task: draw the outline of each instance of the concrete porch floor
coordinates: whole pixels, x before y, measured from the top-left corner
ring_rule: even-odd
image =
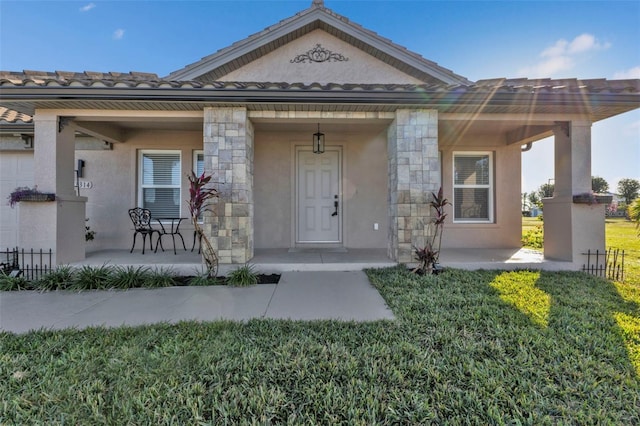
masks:
[[[288,271],[356,271],[368,268],[382,268],[398,264],[387,257],[386,249],[350,249],[346,250],[318,249],[291,250],[287,249],[256,249],[254,257],[250,262],[259,273],[278,273]],[[478,269],[500,269],[504,270],[525,269],[560,270],[575,270],[577,266],[569,262],[545,260],[541,252],[525,249],[443,249],[440,256],[442,266],[469,270]],[[130,254],[128,250],[102,250],[87,253],[85,260],[73,263],[74,266],[91,265],[96,266],[105,265],[142,265],[154,268],[163,268],[170,269],[180,275],[196,275],[203,271],[200,255],[195,252],[179,250],[175,256],[172,250],[155,253],[148,251],[143,255],[139,249]],[[238,265],[220,265],[219,275],[224,275],[238,267]]]

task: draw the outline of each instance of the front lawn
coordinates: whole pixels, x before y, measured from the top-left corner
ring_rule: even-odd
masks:
[[[637,230],[634,223],[624,218],[606,218],[605,223],[606,248],[611,248],[625,250],[625,282],[630,283],[640,284],[640,238],[637,234]],[[542,250],[543,245],[543,222],[536,218],[523,217],[522,221],[523,247],[538,250]]]
[[[398,267],[367,272],[394,312],[398,320],[361,324],[329,321],[309,322],[254,320],[247,323],[216,322],[78,331],[38,332],[22,335],[0,334],[0,424],[363,424],[640,424],[640,291],[630,284],[619,284],[628,290],[623,296],[612,283],[578,273],[467,271],[450,270],[439,276],[417,277]]]
[[[613,247],[625,250],[625,266],[626,272],[625,277],[625,281],[640,285],[640,238],[637,234],[636,224],[623,218],[607,218],[605,223],[606,241],[607,247]]]

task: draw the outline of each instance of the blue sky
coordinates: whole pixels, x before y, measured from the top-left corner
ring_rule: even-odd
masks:
[[[357,23],[471,80],[502,77],[599,78],[640,78],[640,1],[609,0],[605,1],[361,1],[325,0],[326,6]],[[163,76],[280,21],[310,6],[312,0],[278,1],[22,1],[0,0],[0,69],[6,70],[151,72]],[[613,189],[620,178],[640,178],[640,110],[594,124],[592,135],[592,173],[605,178]],[[523,191],[532,191],[553,176],[553,145],[551,139],[535,143],[533,149],[523,155]]]

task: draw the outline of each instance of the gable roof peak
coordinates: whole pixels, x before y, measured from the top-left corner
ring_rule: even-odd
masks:
[[[166,76],[167,80],[183,80],[214,81],[254,60],[275,50],[279,47],[316,29],[322,30],[364,51],[411,76],[427,83],[459,84],[468,85],[471,81],[401,46],[358,24],[326,7],[323,0],[312,0],[311,6],[261,31],[220,50]]]

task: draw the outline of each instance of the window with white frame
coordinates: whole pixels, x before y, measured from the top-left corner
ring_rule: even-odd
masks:
[[[204,171],[204,154],[202,150],[195,150],[193,153],[193,170],[197,176],[201,176]]]
[[[140,152],[140,174],[139,203],[141,207],[149,209],[153,217],[158,218],[180,217],[181,191],[181,151],[157,150],[145,150]]]
[[[454,175],[453,198],[454,222],[481,223],[493,222],[493,156],[491,152],[453,152],[453,171]]]

